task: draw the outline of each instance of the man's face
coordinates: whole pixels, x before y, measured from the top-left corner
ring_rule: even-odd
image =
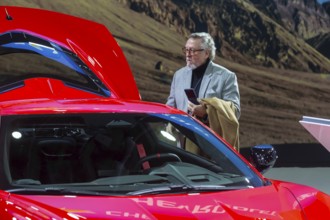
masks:
[[[200,66],[205,63],[209,56],[209,51],[202,48],[201,45],[201,39],[195,39],[191,38],[187,40],[184,51],[186,56],[186,60],[187,66],[193,69],[194,69]]]

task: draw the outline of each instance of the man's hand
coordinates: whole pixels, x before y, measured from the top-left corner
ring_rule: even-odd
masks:
[[[188,101],[188,112],[191,112],[192,115],[201,118],[205,117],[207,113],[206,110],[205,106],[200,104],[198,105],[193,104],[192,102]]]

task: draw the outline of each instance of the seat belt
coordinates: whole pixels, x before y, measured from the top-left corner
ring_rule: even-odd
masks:
[[[145,149],[143,144],[136,144],[139,156],[141,159],[147,156],[146,155]],[[150,165],[148,161],[145,161],[142,165],[143,169],[145,170],[150,169]]]

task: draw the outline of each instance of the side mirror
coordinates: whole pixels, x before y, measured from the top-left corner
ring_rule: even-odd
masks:
[[[273,146],[269,145],[258,145],[251,148],[250,157],[250,161],[252,164],[259,172],[264,173],[274,166],[275,163],[277,159],[278,158],[277,153]]]

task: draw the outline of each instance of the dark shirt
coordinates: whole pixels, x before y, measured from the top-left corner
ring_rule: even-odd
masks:
[[[194,88],[196,95],[198,96],[202,79],[204,75],[206,69],[210,61],[208,58],[205,63],[193,70],[192,73],[191,88]]]

